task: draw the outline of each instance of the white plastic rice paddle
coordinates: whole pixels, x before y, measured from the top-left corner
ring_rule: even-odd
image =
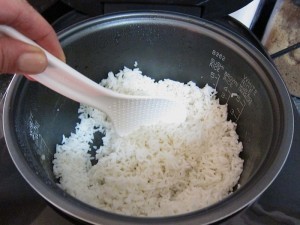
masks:
[[[105,88],[96,83],[61,61],[31,40],[20,33],[13,28],[4,25],[0,25],[0,33],[2,33],[13,38],[32,45],[40,47],[45,53],[48,59],[48,65],[45,71],[37,75],[28,75],[33,79],[53,90],[69,98],[79,102],[99,109],[107,114],[112,121],[117,132],[121,136],[125,136],[143,125],[150,125],[160,122],[175,123],[179,123],[184,121],[186,117],[186,110],[183,105],[173,99],[161,97],[141,96],[135,96],[120,94]]]

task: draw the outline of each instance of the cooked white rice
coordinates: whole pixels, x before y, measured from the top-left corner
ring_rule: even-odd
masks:
[[[216,91],[208,85],[201,89],[192,82],[185,84],[169,80],[156,82],[148,77],[142,75],[141,70],[125,68],[117,74],[109,73],[108,78],[100,82],[104,86],[124,94],[144,95],[163,94],[177,98],[187,107],[188,113],[185,123],[179,124],[159,124],[140,128],[126,137],[120,137],[116,134],[108,117],[103,113],[93,108],[81,105],[79,109],[79,117],[80,121],[76,126],[76,132],[67,137],[63,136],[62,144],[58,144],[54,158],[54,174],[59,179],[60,187],[73,196],[91,205],[105,210],[123,214],[138,216],[164,216],[184,213],[203,208],[219,201],[229,195],[237,184],[243,168],[243,160],[238,156],[242,149],[242,144],[238,140],[235,123],[227,120],[227,105],[220,105],[216,95]],[[93,142],[95,132],[100,132],[104,134],[102,146],[96,146]],[[92,165],[90,151],[96,151],[97,164]]]

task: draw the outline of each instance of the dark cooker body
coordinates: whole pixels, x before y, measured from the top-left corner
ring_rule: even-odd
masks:
[[[62,134],[67,134],[73,131],[77,118],[78,104],[59,95],[39,85],[20,78],[15,78],[10,89],[5,105],[5,134],[11,156],[24,177],[42,196],[56,206],[69,214],[86,221],[113,224],[127,223],[129,224],[140,223],[199,224],[217,221],[241,209],[252,201],[265,190],[277,175],[287,156],[291,142],[293,130],[293,115],[288,94],[277,72],[267,59],[251,45],[240,37],[226,32],[223,28],[204,20],[198,20],[191,17],[172,14],[146,13],[134,13],[132,14],[117,14],[110,17],[95,19],[62,32],[60,36],[69,64],[96,81],[100,81],[112,69],[115,73],[124,66],[132,67],[135,61],[139,62],[139,67],[144,73],[157,79],[168,78],[185,82],[193,80],[201,87],[207,83],[216,88],[221,102],[229,105],[229,118],[238,122],[238,132],[244,145],[244,151],[242,156],[245,160],[245,168],[240,181],[242,188],[220,203],[201,211],[182,216],[161,219],[157,218],[150,219],[125,217],[97,210],[79,202],[63,192],[56,186],[52,171],[52,161],[56,143],[61,141]],[[41,160],[41,155],[45,155],[46,160]]]
[[[104,13],[109,13],[119,11],[139,10],[141,9],[164,10],[180,12],[191,14],[205,18],[215,18],[229,14],[240,9],[252,1],[250,0],[238,0],[240,1],[223,0],[221,5],[219,0],[130,0],[132,1],[124,0],[60,0],[64,3],[72,8],[77,10],[85,14],[92,16],[97,16]],[[34,0],[30,0],[36,7],[40,9],[45,8],[45,6],[49,5],[49,0],[38,1]],[[54,4],[55,0],[52,0],[52,4]]]

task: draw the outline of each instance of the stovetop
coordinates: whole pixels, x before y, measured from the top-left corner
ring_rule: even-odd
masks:
[[[298,179],[300,174],[300,99],[295,97],[291,97],[294,104],[295,129],[293,142],[290,153],[282,170],[278,176],[268,189],[254,202],[249,206],[223,221],[216,223],[216,225],[285,225],[300,224],[300,179]],[[8,152],[3,135],[2,126],[2,117],[3,99],[7,88],[12,77],[11,75],[0,75],[0,156],[0,225],[80,225],[83,224],[68,217],[53,207],[49,204],[31,188],[18,172],[11,159]],[[74,22],[79,17],[73,18],[68,17]]]

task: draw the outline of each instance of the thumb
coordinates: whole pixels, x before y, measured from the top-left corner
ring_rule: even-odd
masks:
[[[31,74],[35,74],[40,73],[44,71],[47,65],[47,60],[46,56],[42,50],[37,47],[29,45],[7,37],[1,35],[0,40],[0,73],[8,73]]]

